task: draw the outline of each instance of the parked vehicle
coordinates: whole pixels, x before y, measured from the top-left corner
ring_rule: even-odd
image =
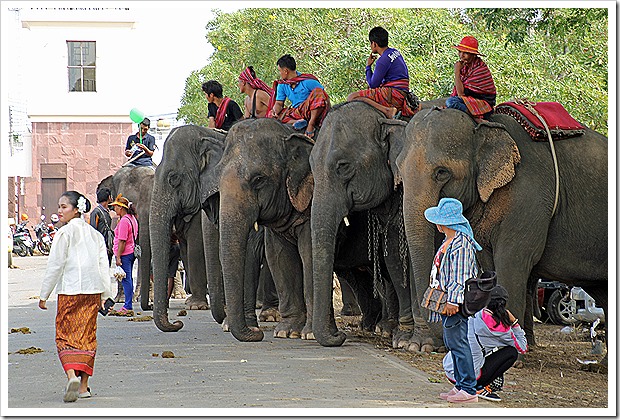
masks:
[[[31,236],[30,232],[26,225],[28,222],[27,218],[21,222],[17,225],[13,234],[13,253],[18,255],[24,257],[28,255],[33,255],[34,243]]]
[[[539,279],[538,290],[538,306],[540,310],[542,321],[549,320],[554,324],[563,325],[570,325],[579,322],[586,322],[590,323],[598,319],[604,322],[604,313],[603,309],[597,307],[593,298],[589,295],[580,287],[570,287],[562,282]]]
[[[41,215],[41,222],[34,226],[34,230],[36,237],[35,245],[38,250],[44,255],[49,255],[52,239],[50,235],[48,226],[45,222],[46,215]]]

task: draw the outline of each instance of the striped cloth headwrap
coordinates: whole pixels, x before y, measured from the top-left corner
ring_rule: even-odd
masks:
[[[269,94],[271,97],[274,93],[274,90],[258,77],[253,77],[251,73],[249,68],[245,67],[247,68],[239,75],[239,79],[249,84],[253,89],[262,90]]]

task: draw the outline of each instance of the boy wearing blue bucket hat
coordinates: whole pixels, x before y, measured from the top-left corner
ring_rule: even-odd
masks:
[[[475,241],[472,229],[468,221],[463,215],[462,203],[458,200],[453,198],[442,198],[436,207],[432,207],[425,210],[424,215],[428,221],[435,224],[439,232],[444,233],[446,237],[435,256],[430,277],[431,286],[443,290],[447,296],[446,313],[440,314],[432,311],[429,319],[432,323],[441,320],[443,327],[443,337],[446,348],[451,352],[453,358],[455,386],[448,392],[439,394],[441,398],[454,403],[477,402],[476,381],[472,355],[468,340],[468,321],[466,316],[461,313],[459,305],[463,303],[465,280],[476,276],[478,271],[475,258],[475,251],[483,248]]]

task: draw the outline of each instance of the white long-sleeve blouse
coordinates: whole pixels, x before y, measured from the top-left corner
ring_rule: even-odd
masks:
[[[67,295],[90,294],[102,293],[102,299],[113,297],[112,292],[111,280],[106,246],[102,235],[88,224],[82,218],[73,218],[56,233],[51,247],[44,279],[41,286],[40,299],[47,300],[55,287],[56,293]]]

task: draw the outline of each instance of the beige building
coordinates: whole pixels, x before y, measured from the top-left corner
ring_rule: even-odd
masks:
[[[3,106],[3,132],[10,136],[9,150],[4,153],[8,180],[8,218],[25,212],[33,222],[42,214],[49,215],[56,212],[58,196],[67,189],[81,191],[95,204],[97,183],[120,168],[125,161],[124,150],[127,137],[137,131],[137,125],[130,121],[129,112],[133,107],[142,110],[152,119],[151,130],[161,147],[168,127],[157,128],[158,116],[148,114],[148,98],[141,91],[153,89],[153,83],[145,77],[153,63],[148,60],[147,48],[137,47],[144,44],[136,18],[140,14],[125,7],[108,7],[102,2],[103,7],[56,7],[52,8],[16,7],[3,10],[3,26],[10,40],[3,55],[18,64],[9,68],[9,88],[3,98],[8,106],[8,119]]]

